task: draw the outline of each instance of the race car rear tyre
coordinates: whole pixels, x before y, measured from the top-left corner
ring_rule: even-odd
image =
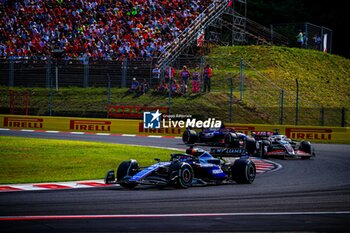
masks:
[[[231,168],[231,172],[232,180],[239,184],[250,184],[254,181],[256,174],[256,169],[255,165],[252,160],[248,159],[239,159],[235,161]]]
[[[248,137],[246,140],[246,149],[249,155],[253,156],[255,154],[256,150],[256,142],[254,138],[252,138]]]
[[[199,137],[196,131],[188,129],[186,129],[183,134],[182,139],[185,144],[193,144],[197,142],[198,142],[198,137]]]
[[[227,134],[226,134],[224,139],[225,141],[225,146],[229,148],[239,148],[240,146],[240,144],[238,136],[236,133],[231,133],[231,132]]]
[[[272,150],[271,145],[271,143],[267,140],[263,140],[260,144],[259,153],[261,158],[265,159],[269,158],[268,157],[267,151],[268,152]]]
[[[136,160],[131,160],[129,161],[124,161],[118,166],[117,173],[117,181],[119,181],[119,182],[126,176],[132,176],[136,174],[139,168],[138,164]],[[120,184],[121,186],[126,188],[131,189],[137,186],[137,184],[135,183],[125,183],[121,182]]]

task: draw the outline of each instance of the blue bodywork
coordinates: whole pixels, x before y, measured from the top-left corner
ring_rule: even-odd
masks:
[[[209,128],[199,132],[199,143],[205,143],[220,146],[224,145],[224,141],[225,135],[226,135],[230,133],[235,133],[235,131],[231,128]],[[236,133],[238,137],[239,140],[246,140],[247,137],[248,136],[242,133]]]
[[[218,180],[222,180],[228,177],[227,176],[227,175],[221,168],[219,159],[215,158],[210,154],[208,152],[204,152],[201,156],[199,156],[200,169],[202,169],[207,175],[213,179]],[[218,163],[219,163],[219,164],[215,164]]]
[[[168,166],[172,163],[170,162],[159,162],[159,163],[152,165],[142,170],[130,178],[129,181],[133,181],[135,182],[139,181],[150,174],[155,171],[160,167]]]
[[[223,139],[224,135],[228,132],[230,132],[230,129],[212,128],[208,128],[210,129],[206,129],[201,132],[200,131],[200,136],[201,140],[205,141],[210,140],[208,141],[214,140]]]

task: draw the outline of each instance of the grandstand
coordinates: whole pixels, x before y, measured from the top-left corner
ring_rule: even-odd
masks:
[[[55,57],[54,51],[62,51],[65,60],[77,59],[94,61],[99,60],[110,61],[157,58],[162,69],[174,60],[187,48],[191,47],[199,34],[206,34],[206,40],[213,43],[239,44],[246,43],[250,37],[259,42],[268,43],[269,38],[278,38],[270,34],[269,30],[261,29],[260,25],[251,27],[251,20],[246,19],[246,0],[190,0],[175,0],[171,1],[159,0],[108,0],[104,1],[98,0],[85,1],[81,0],[66,1],[58,0],[23,0],[17,1],[1,0],[0,5],[0,58],[25,59],[33,59],[45,60],[49,57]],[[228,42],[223,38],[231,35],[226,31],[231,31],[232,35]],[[256,26],[260,27],[257,31]]]
[[[221,45],[248,44],[288,44],[288,39],[246,18],[246,0],[174,0],[170,1],[160,0],[74,0],[70,1],[56,0],[22,0],[16,1],[0,0],[0,84],[11,86],[32,86],[49,87],[51,80],[55,75],[55,85],[68,86],[104,86],[110,81],[112,86],[125,87],[129,85],[133,77],[145,78],[151,81],[152,68],[158,65],[163,72],[167,66],[174,66],[178,69],[184,65],[182,60],[175,60],[182,54],[188,54],[188,49],[197,46],[196,40],[199,35],[205,36],[205,41]],[[204,60],[199,60],[194,66],[199,64],[203,67]]]
[[[1,77],[10,77],[0,80],[0,84],[12,86],[32,86],[49,87],[53,76],[56,76],[55,85],[57,85],[59,75],[60,86],[102,86],[107,84],[107,74],[111,76],[111,85],[125,87],[132,78],[136,76],[150,77],[150,70],[156,63],[161,64],[161,68],[180,55],[184,48],[189,47],[195,40],[199,31],[203,31],[233,3],[228,0],[175,0],[171,1],[159,0],[108,0],[104,1],[100,0],[85,1],[81,0],[66,1],[56,0],[26,0],[14,1],[2,0],[0,4],[0,67]]]
[[[173,42],[212,2],[211,0],[195,0],[191,1],[175,0],[171,1],[159,0],[127,0],[123,1],[115,0],[96,0],[88,1],[74,0],[70,1],[54,0],[27,0],[13,1],[3,0],[0,4],[1,15],[0,22],[0,57],[6,58],[11,57],[21,58],[44,57],[51,56],[53,50],[64,50],[66,59],[82,57],[90,57],[108,60],[116,60],[157,57],[167,49]]]

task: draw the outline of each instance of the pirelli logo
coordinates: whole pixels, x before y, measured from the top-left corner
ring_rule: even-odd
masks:
[[[85,131],[104,132],[110,132],[111,130],[111,121],[97,120],[70,120],[70,129],[72,130]]]
[[[299,139],[308,140],[325,140],[327,141],[332,140],[332,129],[326,128],[286,128],[286,136],[292,139],[294,139],[301,140]]]
[[[12,128],[37,129],[42,129],[43,127],[44,119],[42,118],[37,118],[19,117],[4,117],[4,123],[3,121],[4,127]]]

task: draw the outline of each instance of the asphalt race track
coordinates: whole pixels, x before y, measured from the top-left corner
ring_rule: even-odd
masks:
[[[133,190],[127,190],[120,187],[109,187],[86,189],[75,189],[51,191],[28,191],[0,193],[0,232],[112,232],[129,231],[142,232],[146,231],[163,232],[186,231],[196,232],[223,231],[311,231],[348,232],[350,225],[350,145],[315,144],[317,158],[309,160],[274,160],[283,166],[281,170],[258,175],[253,185],[230,185],[199,187],[194,187],[183,190],[170,188],[140,187]],[[65,139],[161,146],[177,148],[184,148],[180,139],[173,139],[165,138],[159,139],[140,137],[118,137],[94,135],[76,135],[13,131],[1,131],[0,135],[6,135],[30,137],[59,138]]]

